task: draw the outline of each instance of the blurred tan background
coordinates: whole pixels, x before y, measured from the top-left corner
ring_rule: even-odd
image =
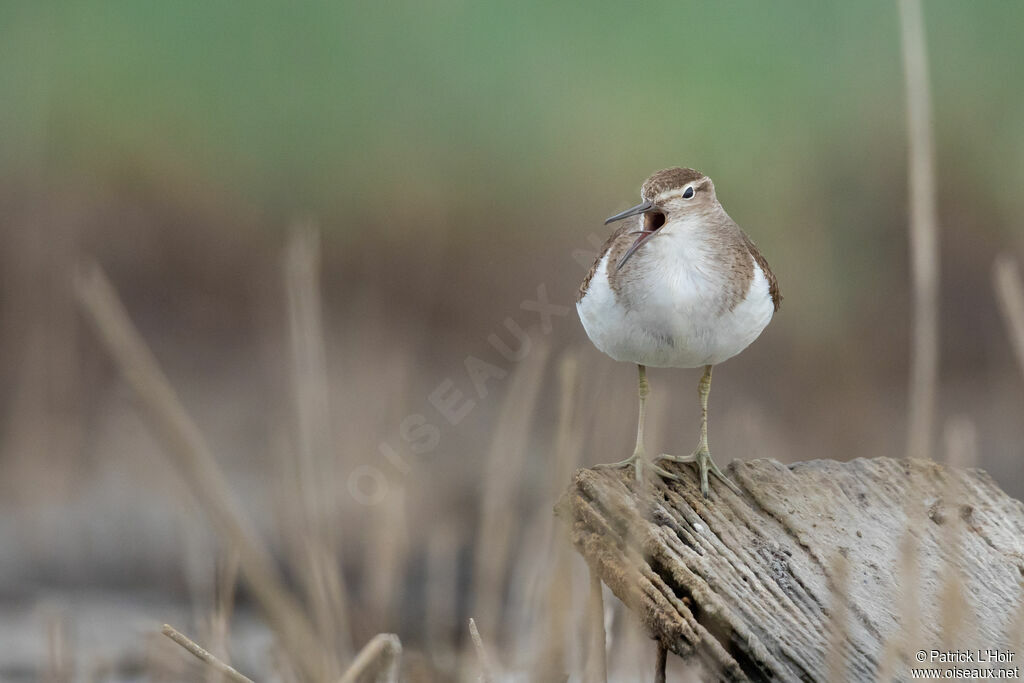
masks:
[[[904,89],[897,12],[893,3],[662,3],[582,8],[543,2],[449,2],[437,3],[136,3],[6,3],[0,7],[0,559],[0,676],[29,679],[62,631],[79,668],[108,664],[117,676],[145,675],[146,632],[175,616],[186,627],[206,614],[219,544],[210,534],[75,303],[71,276],[85,256],[101,263],[270,547],[288,556],[290,509],[310,507],[301,487],[284,486],[300,446],[284,259],[296,225],[319,226],[326,404],[317,498],[332,529],[356,647],[379,630],[395,631],[441,680],[453,674],[467,615],[487,608],[505,654],[527,652],[532,615],[519,602],[555,500],[573,466],[628,456],[635,426],[634,368],[605,358],[588,343],[571,304],[605,217],[635,203],[641,180],[662,166],[694,166],[713,177],[724,206],[757,242],[778,275],[785,302],[761,340],[716,371],[710,429],[716,459],[902,456],[905,449],[910,318]],[[996,254],[1024,255],[1024,89],[1021,84],[1023,5],[932,1],[925,4],[936,143],[941,252],[941,366],[935,458],[943,459],[941,431],[950,418],[973,425],[979,461],[1012,496],[1023,495],[1024,387],[990,282]],[[655,449],[688,452],[697,435],[696,371],[652,371]],[[242,590],[235,657],[257,666],[269,646]],[[492,334],[515,346],[507,321],[530,334],[531,350],[520,363],[506,360],[487,339]],[[480,398],[465,369],[468,356],[502,369]],[[435,392],[476,402],[454,426],[430,400]],[[500,531],[501,569],[490,568],[479,553],[492,523]],[[531,307],[540,289],[560,310],[546,327]],[[565,463],[554,455],[560,428],[578,448]],[[560,408],[564,387],[577,399],[572,420]]]

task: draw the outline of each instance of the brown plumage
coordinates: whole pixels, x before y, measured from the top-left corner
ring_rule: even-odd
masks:
[[[672,167],[653,173],[643,184],[641,190],[642,199],[652,199],[663,192],[672,189],[681,188],[688,184],[706,177],[703,173],[691,168]]]
[[[773,304],[775,313],[779,311],[783,297],[780,292],[777,280],[767,261],[755,244],[746,233],[740,230],[747,249],[758,265],[762,270],[769,284],[769,291]]]
[[[754,274],[751,256],[763,272],[769,284],[769,290],[775,312],[779,310],[782,300],[776,278],[764,257],[750,237],[723,212],[724,220],[709,220],[707,224],[713,233],[707,237],[721,244],[721,258],[711,266],[729,273],[726,297],[726,310],[731,310],[742,301],[748,290]],[[577,303],[583,298],[602,259],[608,254],[609,271],[608,276],[610,286],[617,297],[621,294],[625,282],[638,275],[642,265],[642,257],[636,255],[627,267],[617,270],[613,267],[634,241],[633,235],[639,227],[631,221],[627,221],[618,227],[604,243],[578,290],[576,299]],[[691,168],[673,167],[653,173],[641,186],[641,195],[644,200],[650,200],[670,190],[682,189],[691,184],[713,190],[710,180],[701,172]]]
[[[578,290],[576,301],[578,303],[586,293],[589,287],[593,277],[599,265],[603,258],[618,240],[622,243],[620,253],[624,251],[629,245],[629,241],[624,239],[620,240],[626,233],[636,230],[636,226],[630,223],[623,223],[612,233],[602,246],[594,262],[585,277]]]

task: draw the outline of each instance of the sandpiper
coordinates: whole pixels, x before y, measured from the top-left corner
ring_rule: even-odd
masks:
[[[678,480],[678,476],[658,465],[662,461],[697,464],[703,496],[709,496],[708,471],[739,494],[739,488],[725,476],[711,458],[707,434],[707,410],[713,366],[738,354],[757,338],[779,308],[781,298],[775,276],[753,242],[729,216],[718,201],[712,179],[693,169],[676,167],[655,172],[641,185],[641,203],[607,219],[606,224],[633,217],[610,236],[580,287],[576,301],[578,313],[588,335],[597,348],[616,360],[638,364],[639,415],[635,451],[627,460],[601,467],[635,466],[635,476],[640,483],[646,459],[643,432],[648,385],[645,367],[705,368],[698,387],[701,410],[700,441],[695,451],[687,456],[662,454],[647,464],[660,476]]]

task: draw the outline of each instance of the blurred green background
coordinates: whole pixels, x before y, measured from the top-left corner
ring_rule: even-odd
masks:
[[[289,431],[286,322],[280,263],[290,224],[311,218],[322,231],[326,336],[341,477],[395,435],[404,414],[427,410],[427,396],[446,376],[464,384],[463,359],[491,354],[485,338],[508,317],[535,323],[519,306],[543,284],[552,300],[569,306],[585,271],[572,256],[608,234],[603,218],[635,203],[643,178],[666,165],[695,166],[713,177],[723,205],[759,245],[778,277],[786,302],[761,340],[717,372],[711,428],[716,457],[837,458],[903,454],[910,324],[904,88],[897,7],[892,2],[564,3],[538,2],[252,2],[7,2],[0,4],[0,369],[0,591],[31,611],[39,595],[85,587],[144,585],[180,601],[188,583],[160,514],[136,516],[158,456],[105,357],[75,311],[68,275],[86,254],[103,264],[261,526],[274,538],[273,512],[259,493],[274,486],[274,459]],[[1024,89],[1022,83],[1024,3],[924,2],[934,114],[942,268],[941,376],[936,457],[942,459],[941,429],[950,417],[973,424],[979,461],[1013,496],[1023,495],[1024,389],[989,282],[996,254],[1024,255]],[[453,529],[460,553],[472,552],[479,454],[488,448],[505,385],[458,427],[447,432],[419,486],[424,509],[410,493],[410,519],[429,509]],[[603,357],[589,345],[574,313],[556,320],[549,348],[578,357],[596,427],[584,437],[584,463],[619,460],[630,447],[634,417],[632,369]],[[696,431],[692,372],[654,372],[666,443],[689,445]],[[525,447],[533,450],[519,501],[551,509],[543,485],[546,441],[555,429],[556,384],[542,385]],[[403,636],[418,629],[394,613],[378,622]],[[102,553],[91,545],[106,534],[135,540]],[[84,534],[79,518],[104,520]]]
[[[284,216],[298,210],[336,219],[397,198],[396,193],[427,193],[453,205],[484,206],[518,219],[587,191],[618,191],[660,166],[680,163],[712,168],[738,190],[731,202],[768,212],[773,223],[802,218],[798,207],[833,204],[837,183],[859,208],[827,232],[880,222],[884,169],[900,160],[903,135],[902,80],[896,18],[892,3],[663,3],[639,8],[618,2],[585,7],[554,3],[246,3],[73,2],[48,4],[4,3],[2,11],[3,169],[16,175],[33,166],[65,177],[112,178],[181,174]],[[983,193],[995,213],[1019,211],[1021,89],[1015,85],[1023,9],[1015,3],[928,2],[926,16],[942,174],[949,186]],[[359,234],[340,219],[332,230]]]
[[[549,252],[600,226],[599,219],[631,200],[640,181],[656,168],[679,164],[699,167],[717,179],[725,205],[782,267],[785,289],[807,295],[822,317],[801,327],[801,334],[849,333],[848,322],[874,288],[904,289],[904,109],[896,11],[889,1],[855,3],[604,4],[585,7],[558,3],[246,3],[5,3],[0,10],[1,171],[13,184],[87,188],[85,192],[185,204],[202,199],[244,213],[241,229],[264,239],[298,214],[318,216],[329,238],[345,244],[380,243],[415,253],[420,241],[441,242],[493,259],[485,246],[499,241],[503,252],[544,262]],[[1023,9],[1016,3],[929,2],[926,9],[945,242],[1013,239],[1022,212],[1024,90],[1017,86]]]

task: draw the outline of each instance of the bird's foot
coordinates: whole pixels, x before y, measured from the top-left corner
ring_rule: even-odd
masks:
[[[634,452],[634,454],[628,458],[624,460],[612,463],[598,464],[593,466],[592,469],[619,469],[627,467],[636,463],[642,455],[640,452]]]
[[[679,456],[667,454],[662,454],[655,459],[655,464],[659,461],[665,461],[677,463],[695,463],[699,471],[701,491],[704,498],[709,498],[709,472],[726,484],[734,493],[741,496],[741,491],[720,469],[712,458],[707,443],[702,443],[690,456]]]
[[[679,476],[659,466],[654,462],[648,460],[643,450],[637,449],[628,459],[613,463],[595,465],[592,469],[619,469],[627,467],[631,465],[635,465],[635,478],[638,483],[643,483],[643,472],[647,469],[649,469],[662,478],[674,480],[680,480]]]

